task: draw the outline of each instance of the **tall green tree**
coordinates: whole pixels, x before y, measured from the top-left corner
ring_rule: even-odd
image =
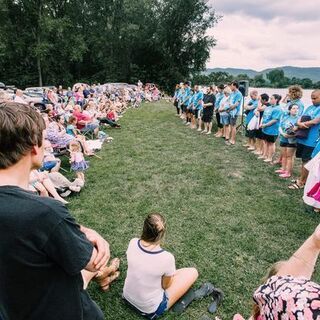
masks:
[[[168,89],[176,82],[204,69],[211,47],[215,45],[215,40],[207,35],[207,30],[216,23],[218,19],[213,9],[203,0],[87,0],[0,0],[0,17],[2,22],[0,26],[0,79],[20,86],[40,84],[71,84],[78,81],[97,82],[120,81],[134,82],[138,80],[156,82]]]

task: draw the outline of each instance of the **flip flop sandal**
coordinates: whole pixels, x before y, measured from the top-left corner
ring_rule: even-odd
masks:
[[[181,314],[191,303],[195,298],[195,293],[193,289],[191,289],[173,306],[172,310],[178,314]]]
[[[304,184],[303,186],[300,186],[296,183],[294,183],[290,185],[289,184],[288,189],[293,190],[299,190],[304,188]]]
[[[213,301],[210,305],[209,304],[208,311],[211,313],[215,313],[218,307],[224,298],[224,294],[221,289],[217,288],[215,288],[213,293],[211,294]]]
[[[195,296],[194,300],[198,300],[208,296],[214,292],[215,288],[212,283],[206,282],[198,289],[194,292]]]

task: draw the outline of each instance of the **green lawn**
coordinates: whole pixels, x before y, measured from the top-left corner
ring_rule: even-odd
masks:
[[[196,286],[208,280],[225,291],[225,299],[217,315],[229,320],[234,313],[239,312],[246,316],[250,314],[252,293],[269,266],[278,260],[287,258],[307,237],[320,221],[320,217],[306,208],[302,201],[300,191],[291,191],[286,188],[287,182],[279,180],[273,172],[274,168],[258,161],[254,155],[246,153],[240,143],[235,147],[226,147],[222,139],[203,136],[181,124],[181,120],[174,116],[174,110],[170,103],[163,102],[155,104],[145,104],[141,109],[128,111],[121,120],[122,130],[109,130],[115,141],[105,146],[99,154],[103,159],[93,159],[87,174],[87,185],[81,194],[71,200],[70,210],[80,223],[97,230],[110,242],[113,256],[119,256],[122,260],[122,274],[119,281],[113,285],[108,293],[101,293],[94,283],[89,292],[105,313],[106,319],[140,319],[122,303],[121,294],[126,272],[125,252],[130,239],[139,236],[144,218],[151,211],[159,211],[167,217],[168,230],[165,247],[175,255],[177,267],[194,266],[198,268],[200,276]],[[199,319],[206,311],[211,300],[207,299],[193,303],[179,319]],[[173,312],[169,312],[163,319],[178,319]],[[314,277],[319,283],[320,277],[319,271]]]

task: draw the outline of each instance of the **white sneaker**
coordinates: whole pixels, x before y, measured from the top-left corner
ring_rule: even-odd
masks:
[[[205,134],[210,135],[211,133],[211,131],[209,131]]]
[[[197,131],[200,132],[202,131],[201,128],[198,128]]]
[[[200,133],[204,134],[207,133],[207,130],[204,130]]]
[[[187,122],[186,125],[188,126],[192,123],[189,122]]]

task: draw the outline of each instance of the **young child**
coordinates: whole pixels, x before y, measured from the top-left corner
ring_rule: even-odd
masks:
[[[41,168],[40,167],[40,171],[57,172],[59,171],[61,164],[61,160],[55,157],[53,153],[53,149],[51,144],[50,141],[46,140],[45,139],[44,146],[44,153],[43,164]]]
[[[279,135],[280,121],[282,115],[282,111],[280,106],[281,96],[277,94],[271,95],[270,103],[271,105],[266,108],[263,115],[261,127],[262,128],[264,148],[263,154],[258,159],[264,159],[264,162],[268,163],[272,162],[272,159],[275,153],[275,143]]]
[[[127,251],[128,269],[123,291],[123,297],[132,307],[142,315],[150,319],[154,319],[162,315],[169,309],[184,295],[197,279],[198,273],[195,268],[187,268],[176,270],[175,259],[173,255],[161,248],[166,229],[166,223],[164,217],[158,213],[153,213],[148,215],[144,222],[141,238],[135,238],[130,241]]]
[[[244,107],[246,115],[246,126],[247,126],[254,116],[254,113],[259,103],[258,94],[258,90],[254,90],[250,92],[250,97],[251,99],[245,107]],[[252,151],[255,150],[255,143],[254,132],[255,131],[246,129],[246,135],[248,139],[248,143],[243,146],[248,148],[248,151]]]
[[[275,171],[282,178],[289,178],[292,174],[295,155],[297,145],[294,132],[294,128],[296,125],[299,118],[299,105],[291,105],[288,110],[290,114],[284,114],[281,119],[280,124],[280,136],[281,158],[281,163],[282,165],[280,169]]]
[[[85,181],[84,172],[86,170],[89,168],[88,162],[86,161],[85,161],[79,142],[75,141],[70,142],[70,156],[71,170],[75,172],[76,172],[76,176],[83,181]]]

